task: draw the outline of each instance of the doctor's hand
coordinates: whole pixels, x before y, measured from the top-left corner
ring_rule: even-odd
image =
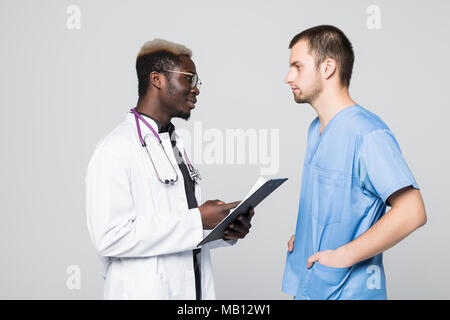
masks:
[[[224,232],[224,239],[227,240],[232,240],[243,239],[249,232],[250,227],[251,229],[251,224],[250,222],[254,214],[254,209],[250,208],[248,212],[245,214],[239,215],[236,220],[231,223]]]
[[[311,268],[314,263],[317,262],[325,266],[337,268],[347,268],[352,266],[352,264],[342,250],[337,249],[335,250],[327,250],[318,252],[311,256],[307,260],[307,269]]]
[[[232,202],[227,204],[219,200],[208,200],[199,207],[200,212],[202,220],[203,228],[205,230],[213,229],[221,221],[228,215],[230,210],[236,207],[241,201]]]
[[[293,234],[288,242],[288,251],[291,252],[292,252],[294,248],[295,234],[294,235]]]

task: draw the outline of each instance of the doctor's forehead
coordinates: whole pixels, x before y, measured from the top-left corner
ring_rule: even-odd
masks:
[[[311,54],[309,52],[309,46],[307,41],[305,40],[301,40],[298,42],[291,48],[290,53],[289,64],[292,65],[296,63],[300,63],[302,64],[310,62],[313,58]]]
[[[194,62],[188,56],[182,55],[184,56],[180,56],[179,61],[180,61],[179,66],[180,71],[195,73],[196,73],[196,67]]]

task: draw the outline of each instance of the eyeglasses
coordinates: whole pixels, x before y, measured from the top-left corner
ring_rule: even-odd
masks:
[[[202,83],[197,74],[193,73],[184,72],[171,70],[164,70],[167,72],[182,74],[190,76],[186,78],[190,79],[191,85],[190,83],[191,88],[195,88],[196,87],[200,90],[201,85]]]

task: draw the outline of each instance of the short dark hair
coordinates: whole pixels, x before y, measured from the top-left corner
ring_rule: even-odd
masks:
[[[350,83],[354,61],[354,54],[352,44],[342,31],[335,26],[327,25],[320,25],[305,30],[294,36],[289,45],[290,50],[295,44],[301,40],[305,40],[308,42],[309,52],[313,55],[317,68],[327,58],[331,58],[335,60],[339,68],[339,74],[342,85],[348,88]]]
[[[179,57],[170,52],[166,51],[159,51],[139,56],[136,60],[136,68],[138,80],[138,91],[139,97],[144,96],[146,92],[149,85],[149,77],[151,72],[155,71],[159,73],[164,73],[167,77],[169,73],[164,70],[170,70],[174,68],[179,65]]]

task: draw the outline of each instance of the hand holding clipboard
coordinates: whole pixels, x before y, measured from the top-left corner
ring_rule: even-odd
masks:
[[[197,246],[198,247],[212,241],[224,238],[225,234],[224,233],[231,223],[233,223],[240,215],[244,215],[254,208],[263,200],[283,183],[287,180],[287,178],[281,179],[272,179],[267,181],[263,178],[259,178],[259,179],[244,199],[244,200],[237,205],[234,210],[229,213]],[[245,218],[241,218],[241,223],[245,223]],[[237,202],[234,202],[233,205]]]

